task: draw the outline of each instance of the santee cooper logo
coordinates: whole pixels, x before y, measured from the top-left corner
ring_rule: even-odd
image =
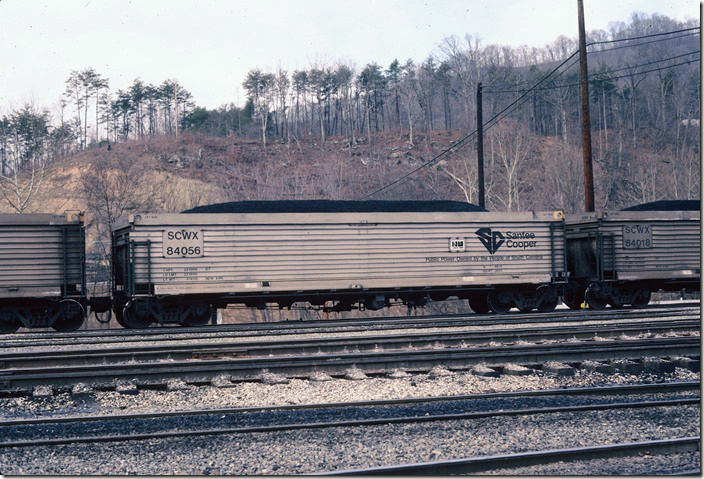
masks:
[[[482,243],[490,253],[490,254],[494,254],[503,243],[504,243],[505,239],[503,235],[499,231],[492,232],[491,228],[480,228],[475,232],[479,238]]]
[[[529,232],[514,233],[509,231],[505,235],[498,231],[494,231],[490,228],[480,228],[475,233],[478,237],[489,253],[493,255],[504,243],[507,248],[524,249],[537,247],[537,241],[535,241],[535,233]]]

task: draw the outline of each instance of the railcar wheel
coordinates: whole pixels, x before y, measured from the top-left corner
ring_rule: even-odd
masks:
[[[68,332],[77,331],[83,325],[84,319],[80,313],[66,313],[60,317],[53,323],[52,328],[60,332]]]
[[[620,309],[624,307],[624,304],[621,302],[617,301],[613,299],[609,299],[608,302],[609,306],[614,309]]]
[[[490,308],[488,304],[486,295],[473,295],[468,298],[468,302],[470,307],[475,313],[480,314],[485,314],[489,312]]]
[[[0,334],[7,334],[12,333],[16,331],[21,327],[21,323],[12,313],[0,311]]]
[[[497,314],[503,314],[508,312],[513,306],[509,293],[505,292],[491,291],[487,298],[487,302],[492,311]]]
[[[122,306],[118,306],[113,309],[113,313],[117,322],[120,326],[124,328],[128,328],[128,327],[124,320],[123,313],[123,308]]]
[[[594,290],[590,288],[586,292],[586,301],[590,308],[596,310],[603,310],[606,306],[607,302],[605,298]]]
[[[557,306],[559,302],[559,299],[556,295],[554,298],[545,300],[540,303],[537,308],[539,312],[544,313],[550,312],[554,311]]]
[[[84,324],[84,314],[85,310],[81,304],[73,300],[64,300],[68,301],[62,305],[60,315],[52,324],[52,328],[60,332],[69,332],[78,330]]]
[[[186,318],[182,324],[184,326],[195,327],[202,326],[206,325],[211,318],[212,312],[212,308],[210,304],[203,303],[199,303],[191,306],[190,305],[189,312],[186,317]]]
[[[575,288],[576,289],[568,289],[565,293],[563,300],[563,302],[569,309],[574,310],[580,310],[585,300],[585,295],[583,290],[581,291]]]
[[[632,304],[633,308],[642,308],[648,305],[650,301],[651,297],[651,291],[647,288],[643,287],[636,290],[636,291],[633,297]]]
[[[542,313],[546,313],[554,311],[557,306],[559,302],[559,298],[555,289],[551,287],[547,286],[542,286],[535,292],[542,297],[537,307],[537,310]]]
[[[146,301],[137,301],[129,304],[124,308],[123,315],[123,319],[127,327],[131,329],[144,329],[149,327],[153,321],[148,307]]]

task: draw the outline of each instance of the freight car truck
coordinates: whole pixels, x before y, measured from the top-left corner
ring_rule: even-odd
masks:
[[[603,309],[607,304],[617,308],[626,305],[642,307],[648,304],[651,298],[651,293],[659,290],[670,291],[690,290],[699,292],[701,260],[700,210],[671,211],[619,211],[566,215],[566,227],[570,280],[565,292],[564,302],[572,309],[579,309],[584,300],[593,309]]]
[[[236,302],[261,309],[274,302],[281,308],[304,301],[329,311],[345,311],[354,308],[377,310],[397,301],[413,306],[422,306],[429,300],[444,300],[450,297],[465,298],[476,312],[507,312],[510,308],[552,310],[559,301],[566,270],[563,212],[493,213],[468,209],[471,205],[453,202],[383,202],[292,201],[288,202],[238,202],[211,206],[206,214],[197,209],[187,214],[133,214],[116,221],[113,230],[113,296],[115,316],[124,327],[143,328],[154,322],[199,325],[207,323],[213,310]]]
[[[85,276],[85,235],[82,213],[69,212],[64,215],[44,214],[0,214],[0,333],[10,333],[22,326],[29,328],[52,327],[59,331],[71,331],[80,328],[85,319],[87,306]]]

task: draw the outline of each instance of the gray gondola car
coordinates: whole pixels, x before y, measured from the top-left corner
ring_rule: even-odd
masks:
[[[195,325],[207,323],[214,309],[235,303],[262,308],[271,303],[288,308],[295,302],[306,302],[331,311],[345,311],[357,306],[375,311],[396,301],[415,306],[454,296],[467,300],[476,312],[504,312],[511,308],[550,310],[557,305],[566,269],[563,212],[494,213],[458,210],[448,202],[306,202],[302,208],[294,202],[245,202],[217,213],[161,214],[133,214],[118,220],[113,227],[114,313],[123,327],[145,327],[153,322]]]
[[[566,217],[566,227],[570,280],[565,292],[564,302],[572,309],[578,309],[585,300],[592,309],[602,309],[608,304],[615,308],[629,305],[640,307],[647,305],[651,298],[651,293],[659,290],[670,291],[690,290],[700,291],[700,210],[673,210],[663,201],[653,207],[665,210],[649,210],[649,205],[621,211],[573,214]]]
[[[82,213],[69,212],[65,215],[43,214],[0,214],[0,333],[14,332],[22,326],[29,328],[50,327],[60,331],[77,330],[84,323],[86,310],[85,283],[85,233]]]

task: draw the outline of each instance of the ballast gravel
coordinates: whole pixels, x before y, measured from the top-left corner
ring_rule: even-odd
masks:
[[[232,407],[256,407],[267,406],[360,401],[422,397],[449,396],[494,392],[582,387],[608,385],[653,383],[671,381],[699,381],[699,374],[682,368],[676,368],[674,373],[652,373],[628,374],[620,371],[605,373],[576,369],[574,375],[568,376],[536,370],[528,375],[514,375],[502,374],[498,377],[476,375],[469,371],[453,371],[437,366],[426,374],[410,374],[402,370],[391,371],[384,377],[371,377],[361,380],[338,379],[321,372],[313,372],[308,379],[293,379],[286,381],[272,381],[267,377],[264,382],[223,383],[226,387],[204,386],[172,391],[128,389],[122,392],[112,391],[95,391],[75,397],[65,392],[42,398],[20,397],[0,398],[0,418],[17,418],[97,414],[133,413],[163,411],[197,410]]]
[[[14,448],[3,450],[0,456],[0,470],[6,474],[112,474],[240,475],[259,474],[296,474],[371,467],[404,463],[446,460],[472,456],[628,442],[697,435],[699,431],[699,406],[686,406],[555,414],[438,422],[358,427],[334,427],[321,430],[304,430],[149,440],[100,444],[73,444],[54,447]],[[629,469],[621,469],[621,474],[631,474]]]
[[[700,452],[694,452],[682,453],[657,455],[644,454],[620,458],[596,459],[584,461],[558,462],[553,464],[509,469],[497,469],[490,471],[475,474],[480,475],[518,476],[529,475],[539,475],[543,476],[552,475],[570,476],[593,475],[604,476],[623,475],[625,470],[629,476],[641,476],[668,475],[695,472],[700,473]]]
[[[99,444],[73,444],[51,447],[0,449],[0,472],[7,474],[171,474],[194,475],[223,474],[296,474],[414,462],[435,461],[489,454],[501,454],[524,451],[700,435],[699,406],[638,410],[600,411],[532,416],[492,418],[434,423],[377,426],[198,437]],[[463,395],[477,393],[698,380],[700,375],[678,367],[674,373],[606,374],[577,369],[572,377],[536,370],[528,376],[502,375],[498,377],[477,376],[470,371],[453,371],[439,367],[429,374],[410,374],[401,370],[392,371],[385,377],[357,379],[312,378],[308,380],[294,379],[286,383],[239,383],[223,388],[209,386],[170,391],[140,390],[135,395],[102,390],[76,396],[64,393],[45,398],[18,397],[0,399],[0,415],[10,418],[128,413],[233,407],[340,402],[413,397]],[[622,462],[621,473],[632,474],[629,462]],[[560,474],[572,474],[571,464],[567,464]]]

